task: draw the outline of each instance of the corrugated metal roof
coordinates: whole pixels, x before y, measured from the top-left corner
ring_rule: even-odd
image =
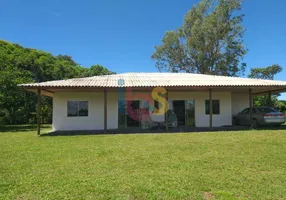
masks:
[[[209,75],[186,73],[124,73],[122,74],[106,75],[83,78],[78,78],[74,79],[51,81],[38,83],[24,84],[18,85],[27,88],[62,87],[160,87],[184,87],[188,86],[197,87],[222,87],[231,86],[238,87],[242,86],[244,87],[248,86],[255,87],[286,87],[286,81],[277,81],[245,78],[233,77],[221,76]]]

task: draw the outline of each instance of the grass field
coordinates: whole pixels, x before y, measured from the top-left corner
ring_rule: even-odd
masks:
[[[36,137],[35,127],[23,126],[25,127],[2,127],[0,134],[0,199],[286,199],[286,131],[282,130],[226,132],[181,134],[150,134],[108,135],[56,136]]]

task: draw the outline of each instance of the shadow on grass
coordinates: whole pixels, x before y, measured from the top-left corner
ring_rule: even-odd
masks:
[[[68,136],[89,135],[104,135],[125,134],[163,134],[167,132],[164,128],[160,128],[149,130],[144,130],[137,128],[126,128],[128,129],[120,130],[116,129],[112,130],[108,130],[105,134],[103,130],[102,130],[70,131],[61,131],[51,132],[46,134],[40,135],[43,136]],[[213,132],[240,131],[238,132],[248,131],[251,129],[247,126],[226,126],[224,127],[215,127],[211,129],[207,128],[191,127],[183,127],[169,128],[168,133],[196,133]],[[268,130],[286,130],[286,126],[284,125],[282,126],[276,127],[270,126],[266,126],[260,127],[254,130],[259,130],[263,131]]]
[[[108,130],[105,134],[103,130],[92,130],[72,131],[61,131],[51,132],[46,134],[40,135],[43,136],[67,136],[88,135],[104,135],[125,134],[162,134],[166,133],[166,132],[165,128],[159,128],[150,130],[145,130],[138,128],[125,128],[127,129],[122,129],[120,130],[116,129],[112,130]],[[233,131],[242,131],[249,130],[249,127],[241,126],[234,126],[236,127],[230,126],[226,126],[228,127],[215,127],[211,129],[207,128],[191,127],[183,127],[169,128],[167,133],[189,133],[208,132],[212,132]]]
[[[283,125],[279,126],[265,126],[259,127],[255,130],[286,130],[286,125]]]
[[[109,130],[105,134],[103,130],[94,130],[72,131],[61,131],[45,133],[40,136],[66,136],[89,135],[102,135],[125,134],[155,134],[166,133],[166,130],[164,128],[160,128],[149,130],[143,130],[139,128],[126,128],[128,129],[117,130],[119,129]],[[227,126],[225,127],[215,127],[211,129],[207,128],[191,127],[183,127],[169,128],[168,133],[183,133],[214,132],[237,131],[245,131],[250,130],[249,127],[245,126]],[[37,126],[33,124],[31,125],[10,125],[0,126],[0,133],[11,132],[28,132],[35,131],[36,133]],[[256,130],[262,130],[260,131],[271,130],[286,130],[286,125],[282,125],[284,126],[275,127],[271,126],[265,126],[257,128]],[[41,125],[41,129],[47,129],[51,128],[51,125]]]
[[[3,132],[1,133],[8,132],[25,132],[36,131],[37,127],[38,126],[34,124],[28,125],[10,125],[0,126],[0,133]],[[44,128],[51,128],[51,125],[41,125],[41,129]]]

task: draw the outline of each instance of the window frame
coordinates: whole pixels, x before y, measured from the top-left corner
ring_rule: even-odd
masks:
[[[212,115],[220,115],[221,111],[220,106],[220,99],[212,99],[212,103],[213,107],[212,106],[213,112],[212,110]],[[209,99],[205,99],[205,115],[210,115],[210,110],[209,108],[207,113],[207,102],[209,102],[208,109],[210,106],[210,101]],[[215,113],[214,111],[215,107],[214,109],[215,102],[214,104],[214,101],[218,101],[218,104],[215,104],[219,106],[218,107],[218,113]]]
[[[89,117],[89,101],[87,100],[67,100],[67,117],[73,117],[71,118],[76,117]],[[69,102],[76,102],[77,104],[77,108],[76,106],[77,112],[76,110],[77,115],[69,115]],[[80,115],[80,110],[79,105],[80,107],[80,102],[88,103],[87,104],[87,115]]]

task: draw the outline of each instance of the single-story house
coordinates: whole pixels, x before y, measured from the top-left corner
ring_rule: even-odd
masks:
[[[105,131],[119,129],[127,129],[130,127],[136,127],[144,129],[148,129],[150,123],[165,123],[168,131],[168,112],[170,111],[177,116],[177,126],[214,127],[227,126],[232,125],[232,117],[245,108],[252,107],[253,95],[270,94],[284,92],[286,91],[286,81],[279,81],[232,77],[186,73],[121,73],[123,74],[104,75],[91,77],[52,81],[18,85],[26,90],[34,92],[39,95],[49,96],[53,98],[53,123],[52,127],[53,131],[96,130],[100,130]],[[38,105],[38,120],[40,117],[40,107]],[[40,105],[40,97],[38,98],[38,104]],[[39,126],[40,120],[37,121]],[[37,132],[40,133],[39,127]],[[252,114],[250,111],[250,118]]]

